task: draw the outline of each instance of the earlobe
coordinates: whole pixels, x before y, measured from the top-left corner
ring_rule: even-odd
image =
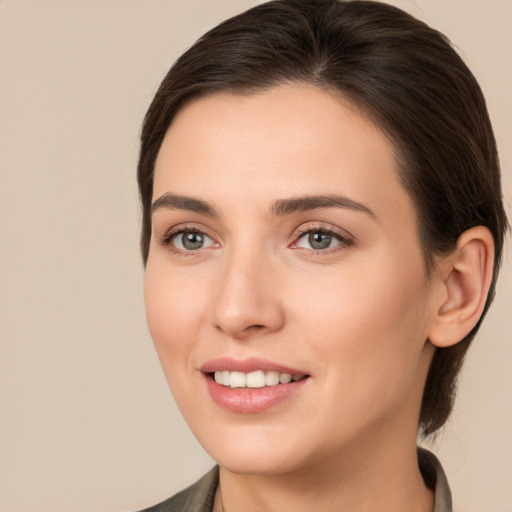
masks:
[[[456,249],[439,264],[443,271],[443,276],[439,285],[442,289],[441,298],[436,306],[435,315],[429,334],[429,341],[437,347],[447,347],[458,343],[471,331],[478,321],[484,308],[492,278],[494,261],[494,244],[492,235],[486,227],[478,226],[465,231],[459,238]]]

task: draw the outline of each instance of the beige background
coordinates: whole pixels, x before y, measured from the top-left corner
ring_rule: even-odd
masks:
[[[0,0],[0,152],[1,158],[0,209],[1,234],[0,297],[0,512],[104,512],[132,511],[163,499],[200,475],[212,464],[188,432],[172,401],[146,329],[141,291],[142,271],[138,250],[138,211],[135,178],[138,130],[144,113],[159,82],[174,59],[204,31],[222,19],[257,2],[247,0]],[[508,251],[496,302],[466,364],[455,415],[435,447],[449,473],[458,512],[512,512],[512,350],[511,335],[512,269]],[[450,35],[477,76],[486,95],[501,151],[507,209],[510,218],[512,191],[512,35],[512,0],[404,0],[394,2]]]

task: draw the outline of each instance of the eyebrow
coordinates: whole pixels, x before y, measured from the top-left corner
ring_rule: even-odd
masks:
[[[277,199],[270,209],[271,214],[277,216],[283,216],[298,212],[306,212],[312,210],[326,208],[343,208],[361,212],[367,214],[377,220],[376,214],[366,205],[341,195],[328,194],[324,195],[302,196],[285,199]],[[154,201],[151,209],[153,213],[161,209],[180,210],[188,211],[197,213],[211,217],[218,217],[217,213],[213,207],[205,201],[187,196],[166,193]]]
[[[211,217],[217,217],[217,214],[213,207],[206,202],[195,198],[167,193],[166,193],[153,202],[151,209],[152,213],[161,209],[180,210],[190,211]]]
[[[302,212],[324,208],[344,208],[360,212],[367,214],[377,220],[377,215],[366,205],[341,195],[328,194],[327,195],[302,196],[294,198],[277,200],[271,208],[271,212],[277,216],[287,215],[296,212]]]

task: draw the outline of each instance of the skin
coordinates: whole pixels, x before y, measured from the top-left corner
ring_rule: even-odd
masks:
[[[169,194],[191,197],[207,203],[212,212],[190,211],[185,205],[155,207],[145,281],[145,299],[149,328],[169,385],[188,424],[202,445],[220,465],[224,511],[305,511],[432,511],[434,498],[424,485],[416,461],[416,439],[421,396],[434,348],[427,340],[446,296],[442,275],[425,273],[413,203],[399,182],[393,149],[387,138],[371,121],[343,99],[308,86],[287,85],[249,96],[213,95],[189,103],[177,115],[164,139],[155,167],[153,201]],[[226,355],[238,359],[260,357],[304,370],[310,376],[298,394],[257,415],[226,411],[210,399],[200,367],[209,360]],[[271,209],[279,199],[329,195],[343,196],[369,210],[332,206],[277,214]],[[168,236],[174,228],[205,232],[205,246],[192,252],[181,245],[180,235]],[[314,251],[308,243],[308,233],[327,229],[344,238],[340,242],[333,235],[331,247]],[[216,510],[222,509],[217,495]]]

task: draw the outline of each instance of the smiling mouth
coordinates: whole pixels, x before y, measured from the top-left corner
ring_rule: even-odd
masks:
[[[299,381],[310,377],[306,374],[298,374],[282,373],[275,371],[266,371],[258,370],[247,373],[238,371],[220,370],[208,374],[216,383],[229,388],[236,389],[242,388],[253,389],[268,387],[272,387]]]

